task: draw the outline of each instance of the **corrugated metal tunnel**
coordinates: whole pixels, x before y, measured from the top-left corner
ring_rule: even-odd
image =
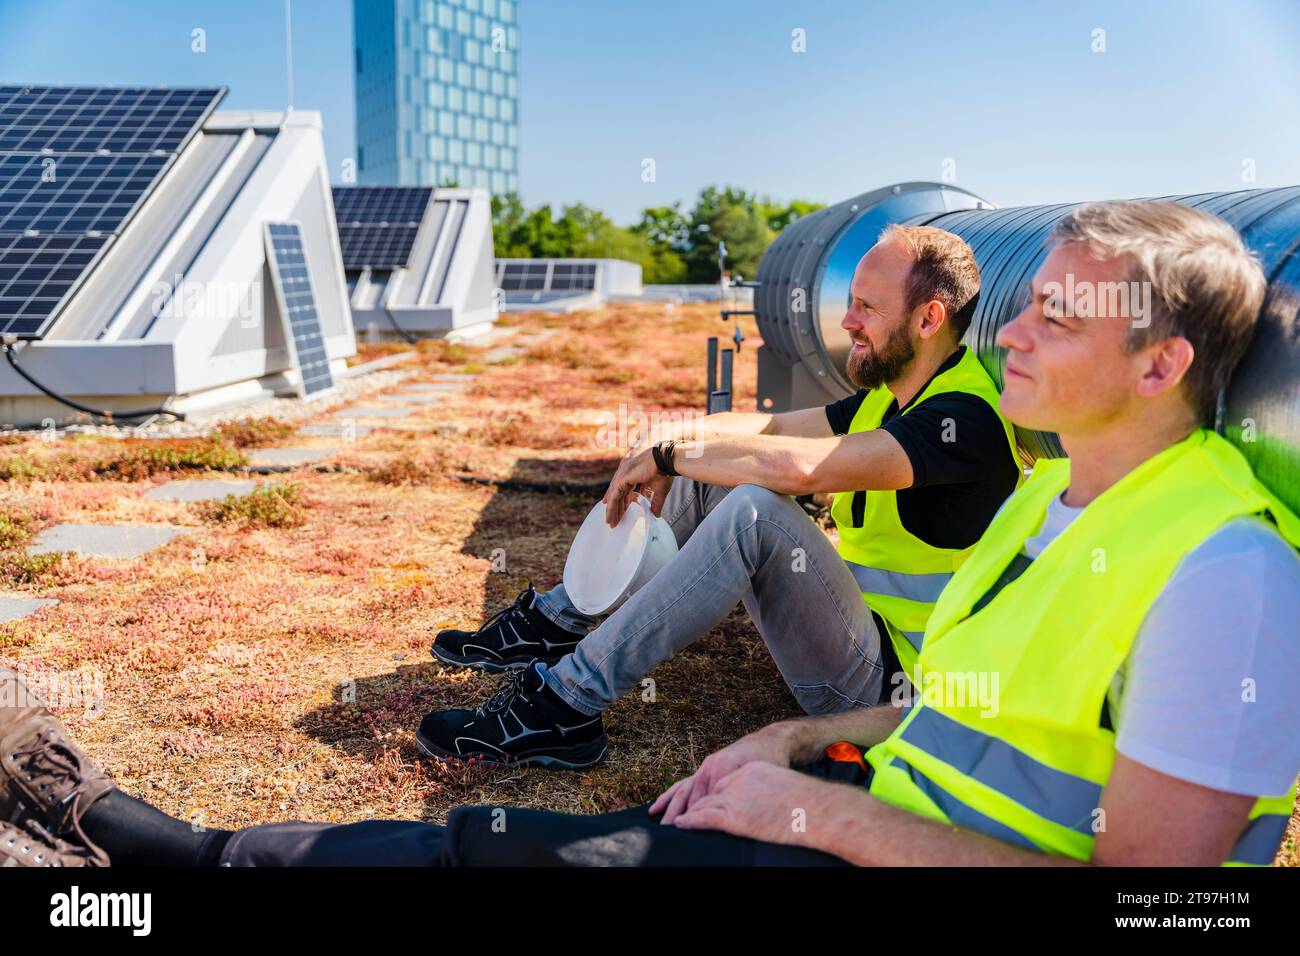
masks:
[[[834,401],[854,391],[844,372],[849,336],[839,327],[849,299],[848,289],[855,264],[888,224],[932,225],[959,234],[972,246],[982,273],[981,297],[965,338],[1001,388],[1005,355],[993,345],[997,331],[1027,304],[1027,284],[1046,255],[1045,240],[1056,222],[1079,203],[998,209],[966,190],[935,183],[905,183],[866,193],[804,217],[782,231],[759,265],[754,307],[764,344],[759,350],[759,409],[781,411]],[[1300,510],[1300,187],[1163,197],[1211,212],[1232,224],[1259,258],[1270,284],[1254,340],[1221,402],[1220,430],[1244,452],[1260,477],[1294,509]],[[1018,430],[1022,446],[1035,457],[1061,455],[1056,435]]]

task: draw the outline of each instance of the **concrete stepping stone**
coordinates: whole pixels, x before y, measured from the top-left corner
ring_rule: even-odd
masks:
[[[413,413],[414,409],[392,406],[363,406],[344,409],[334,413],[334,418],[402,418],[407,417]]]
[[[249,467],[254,468],[285,468],[314,463],[337,454],[338,449],[330,448],[321,449],[301,448],[265,448],[254,451],[249,458]]]
[[[72,551],[84,557],[133,558],[149,552],[188,532],[190,529],[172,526],[60,524],[47,529],[37,536],[28,550],[30,554]]]
[[[374,426],[361,424],[341,422],[343,423],[319,423],[306,425],[298,430],[298,434],[306,436],[321,437],[364,437],[374,430]]]
[[[56,605],[60,602],[55,599],[0,595],[0,622],[7,622],[17,620],[30,615],[43,607]]]
[[[257,482],[251,480],[219,479],[211,480],[201,479],[199,480],[173,480],[149,490],[143,497],[153,500],[192,502],[223,500],[229,495],[243,496],[252,492],[257,486]]]

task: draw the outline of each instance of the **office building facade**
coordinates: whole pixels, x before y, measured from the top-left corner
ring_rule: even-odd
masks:
[[[365,185],[442,185],[449,182],[488,189],[495,194],[518,190],[518,0],[354,0],[354,21],[357,152],[357,183]]]

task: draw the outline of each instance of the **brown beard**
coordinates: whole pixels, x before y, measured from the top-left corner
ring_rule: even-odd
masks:
[[[868,343],[865,354],[850,353],[845,368],[847,377],[857,387],[872,390],[898,378],[915,356],[915,349],[909,337],[906,322],[901,322],[890,332],[882,349],[877,350]]]

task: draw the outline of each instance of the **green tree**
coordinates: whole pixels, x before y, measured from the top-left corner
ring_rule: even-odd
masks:
[[[653,207],[645,209],[639,222],[631,227],[631,231],[645,239],[649,246],[652,262],[649,268],[643,267],[643,279],[648,284],[670,284],[684,281],[686,276],[686,265],[683,256],[689,249],[689,224],[680,207],[680,203],[674,203],[670,206]]]
[[[534,255],[528,242],[524,225],[527,215],[519,195],[515,191],[499,195],[493,195],[491,202],[492,208],[494,253],[499,258],[525,258]]]
[[[528,211],[516,192],[492,196],[494,251],[501,258],[616,258],[641,264],[645,283],[717,282],[717,241],[726,242],[728,269],[751,279],[757,274],[758,261],[778,231],[801,216],[822,207],[800,199],[783,205],[734,187],[703,189],[689,215],[677,204],[644,209],[639,221],[630,228],[619,226],[600,211],[581,203],[564,206],[557,217],[548,203]]]
[[[768,223],[765,209],[753,195],[739,188],[710,186],[701,191],[689,219],[689,233],[690,247],[684,255],[688,281],[705,283],[718,281],[718,242],[724,242],[726,249],[726,266],[731,273],[751,278],[757,273],[758,262],[775,235]]]
[[[787,205],[775,204],[769,199],[765,198],[762,203],[764,214],[769,226],[777,234],[793,222],[802,217],[823,208],[825,204],[802,200],[793,200]]]

